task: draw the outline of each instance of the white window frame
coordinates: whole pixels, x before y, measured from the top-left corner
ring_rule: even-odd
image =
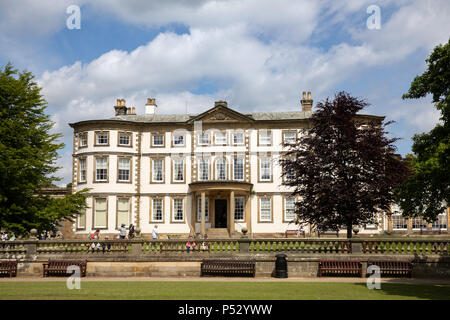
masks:
[[[132,133],[131,135],[131,133],[119,132],[118,135],[119,135],[118,140],[119,138],[118,145],[121,146],[131,146]],[[122,137],[127,137],[128,139],[128,143],[122,143],[121,140]]]
[[[161,197],[157,197],[159,198],[152,198],[151,201],[152,214],[151,219],[152,222],[163,222],[164,220],[164,199]],[[155,201],[161,202],[160,203],[161,219],[157,219],[156,217],[157,211],[155,208]]]
[[[93,227],[94,229],[98,228],[102,228],[104,229],[108,228],[108,199],[107,197],[105,198],[94,198],[95,208],[94,213],[93,211],[94,216]],[[101,226],[97,224],[97,212],[98,208],[97,201],[99,200],[105,200],[105,220],[106,222],[104,226]]]
[[[108,181],[108,175],[109,171],[108,168],[108,158],[106,157],[97,157],[99,158],[95,158],[96,164],[95,181],[98,182]],[[98,171],[101,170],[106,170],[105,173],[105,178],[103,179],[99,179],[99,172],[101,176],[101,173],[103,173]],[[101,167],[100,165],[99,167],[99,160],[101,160],[104,159],[105,161],[105,168],[103,168],[103,162]]]
[[[297,135],[295,131],[286,131],[284,132],[283,133],[283,142],[286,144],[295,144],[296,142],[296,137]],[[292,133],[293,137],[291,139],[287,139],[287,135],[291,135]]]
[[[272,214],[273,216],[272,207],[272,198],[270,197],[260,197],[259,200],[259,221],[262,222],[272,222]],[[265,218],[263,219],[262,213],[263,211],[263,200],[269,202],[269,219]]]
[[[116,228],[119,228],[122,223],[124,223],[128,226],[130,222],[130,209],[131,199],[127,197],[117,197],[117,215]],[[120,200],[127,200],[127,205],[126,218],[127,216],[126,222],[119,222],[119,204]]]
[[[108,132],[96,132],[96,145],[100,146],[105,145],[109,145],[109,136]],[[104,135],[105,137],[106,135],[106,142],[102,143],[100,141],[100,137]]]
[[[164,182],[164,159],[162,158],[152,158],[151,161],[151,168],[152,176],[151,178],[153,183],[160,183]],[[155,169],[155,165],[156,161],[161,162],[161,180],[155,180],[155,173],[157,172]]]
[[[238,221],[239,222],[245,221],[245,197],[235,197],[234,216],[234,221]],[[238,217],[238,215],[242,215],[242,217]]]
[[[284,198],[284,220],[287,221],[291,221],[295,220],[296,216],[295,211],[296,207],[295,205],[296,201],[295,197],[289,196],[285,197]],[[293,199],[293,209],[292,207],[293,213],[293,217],[291,218],[288,217],[288,199]]]
[[[165,140],[164,134],[153,134],[151,135],[152,143],[152,147],[163,147],[164,145],[164,138]],[[161,143],[159,144],[155,143],[155,138],[157,137],[161,137],[162,139],[161,138]]]
[[[198,135],[198,145],[209,145],[210,143],[210,133],[208,132],[200,132]],[[206,140],[205,138],[206,136]]]
[[[228,180],[227,179],[227,159],[223,157],[220,157],[216,159],[215,164],[215,180],[222,181]],[[220,175],[219,166],[223,167],[224,177],[223,179],[220,179]]]
[[[85,183],[87,179],[87,160],[86,158],[82,158],[81,160],[80,158],[80,171],[79,182],[81,183]],[[84,169],[83,166],[83,162],[84,164]]]
[[[173,146],[176,147],[180,147],[185,146],[185,142],[186,136],[184,133],[180,133],[174,132],[173,135]],[[180,141],[176,138],[178,137],[182,137],[182,143],[176,143],[176,141]]]
[[[184,214],[185,216],[184,207],[184,198],[172,198],[172,221],[175,222],[183,222],[184,220]],[[181,210],[182,218],[180,219],[176,219],[178,212],[175,211],[175,203],[179,201],[181,201]]]
[[[233,169],[233,180],[238,181],[243,181],[245,177],[245,161],[244,157],[235,157],[234,156],[232,165]],[[240,179],[236,178],[236,160],[241,160],[242,162],[242,178]]]
[[[215,132],[214,133],[214,144],[217,145],[227,145],[227,135],[226,131],[217,131]],[[221,139],[223,138],[223,141],[220,141],[218,138],[219,134]]]
[[[232,135],[232,144],[237,146],[240,145],[244,145],[245,141],[244,143],[245,139],[244,132],[233,132]],[[235,138],[237,135],[241,135],[242,139],[242,142],[237,142],[236,143]]]
[[[197,158],[198,162],[198,180],[201,181],[206,181],[210,180],[210,158],[206,157],[199,157]],[[206,174],[206,179],[205,176],[205,172]]]
[[[184,162],[184,158],[173,158],[172,163],[173,163],[172,168],[173,182],[184,182],[185,178],[184,166],[185,166]],[[180,181],[180,179],[177,179],[177,174],[176,169],[177,165],[181,165],[181,170],[183,177]]]
[[[259,130],[259,145],[262,146],[270,146],[272,143],[272,131],[270,130]],[[264,141],[267,139],[269,141]],[[267,136],[264,135],[267,134]]]
[[[268,182],[272,181],[272,159],[269,157],[260,157],[259,160],[259,180],[261,181]],[[263,178],[263,171],[265,174],[265,170],[268,168],[269,173],[269,177],[267,178]],[[267,161],[268,163],[268,167],[263,169],[263,163],[264,165]]]
[[[131,176],[131,159],[129,158],[118,157],[118,167],[117,178],[119,182],[130,182]],[[123,160],[127,160],[128,162],[128,168],[121,168],[121,160],[123,163]],[[121,171],[124,171],[124,172],[122,172],[122,175],[127,174],[125,173],[127,170],[128,172],[128,179],[123,179],[123,177],[121,178]]]

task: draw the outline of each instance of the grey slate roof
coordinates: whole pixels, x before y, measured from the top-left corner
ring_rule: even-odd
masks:
[[[185,122],[192,118],[196,116],[191,114],[156,114],[154,115],[124,115],[116,116],[109,119],[112,120],[120,120],[140,122]],[[269,120],[283,120],[306,119],[312,116],[312,112],[308,111],[304,112],[302,111],[300,112],[265,112],[245,113],[244,115],[248,116],[258,121]]]

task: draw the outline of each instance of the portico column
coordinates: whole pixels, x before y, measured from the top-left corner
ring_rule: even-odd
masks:
[[[205,192],[201,192],[201,235],[204,235],[205,233],[205,202],[206,204],[205,197]]]
[[[252,231],[251,224],[251,196],[249,195],[250,196],[246,196],[245,214],[245,218],[248,232],[249,236],[250,235]]]
[[[234,191],[231,191],[230,194],[230,202],[229,221],[230,234],[231,233],[235,231],[234,220],[235,206],[235,202]]]

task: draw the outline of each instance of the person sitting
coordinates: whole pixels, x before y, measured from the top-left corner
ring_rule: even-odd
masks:
[[[204,234],[204,240],[201,245],[201,249],[202,251],[206,251],[209,250],[209,243],[206,241],[208,238],[207,234]]]
[[[186,244],[186,249],[187,253],[190,253],[191,250],[195,250],[194,249],[196,245],[195,240],[194,242],[192,236],[189,236],[189,239],[187,243]]]

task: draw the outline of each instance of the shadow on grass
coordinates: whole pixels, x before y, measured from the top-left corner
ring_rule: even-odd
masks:
[[[407,297],[420,299],[437,300],[450,300],[450,284],[432,284],[405,282],[399,282],[395,280],[391,280],[394,282],[381,282],[381,289],[371,289],[374,290],[381,291],[380,293],[384,295],[392,296],[393,298],[396,296],[403,297]],[[366,283],[356,283],[357,286],[365,287],[369,290]]]

